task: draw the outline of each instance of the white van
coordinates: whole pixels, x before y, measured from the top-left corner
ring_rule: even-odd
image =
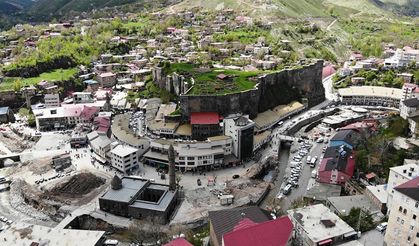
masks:
[[[292,188],[291,184],[287,184],[289,185],[286,185],[283,191],[284,196],[285,195],[289,194]]]
[[[385,230],[386,230],[388,223],[386,222],[382,222],[384,223],[380,223],[376,228],[378,231],[383,232]]]
[[[119,241],[117,240],[115,240],[107,239],[104,243],[105,246],[115,246],[119,245]]]

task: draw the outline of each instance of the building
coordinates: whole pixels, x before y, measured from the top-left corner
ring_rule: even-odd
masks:
[[[94,98],[91,92],[74,92],[72,95],[73,99],[73,103],[75,104],[79,104],[92,103],[94,102]]]
[[[234,227],[233,231],[225,233],[223,236],[222,245],[225,246],[286,246],[291,245],[292,241],[293,224],[287,215],[282,217],[277,219],[264,222],[260,223],[255,223],[250,219],[244,218]]]
[[[211,170],[215,168],[230,166],[238,162],[237,158],[234,157],[232,147],[232,138],[228,136],[217,136],[208,138],[206,141],[179,141],[158,139],[150,142],[150,150],[144,154],[144,163],[161,168],[167,168],[168,162],[167,154],[169,146],[173,145],[175,152],[175,164],[177,169],[183,171]]]
[[[385,184],[383,185],[374,185],[366,186],[364,194],[369,197],[369,198],[380,210],[383,214],[387,214],[387,199],[388,201],[387,185]]]
[[[409,65],[414,62],[417,64],[419,63],[419,50],[413,49],[412,47],[406,46],[402,48],[404,49],[397,49],[395,53],[392,57],[385,59],[384,63],[384,67],[392,68],[396,68],[405,67]]]
[[[150,141],[135,134],[131,128],[129,127],[130,117],[128,114],[120,114],[113,117],[113,121],[111,126],[112,138],[116,140],[120,143],[126,145],[139,149],[139,156],[141,156],[149,149],[150,145]]]
[[[339,147],[343,145],[347,147],[352,150],[357,148],[356,147],[360,137],[358,133],[352,130],[348,130],[342,129],[344,130],[340,130],[330,139],[330,143],[329,146],[332,147]]]
[[[253,153],[253,139],[254,129],[255,123],[246,116],[241,116],[237,118],[227,118],[223,120],[224,126],[224,135],[232,137],[233,143],[233,152],[236,157],[240,160],[244,160],[250,158]]]
[[[192,246],[194,245],[190,243],[185,239],[180,237],[178,238],[177,238],[163,245],[164,246]]]
[[[248,219],[255,223],[262,223],[271,220],[270,214],[266,212],[256,206],[251,206],[247,207],[242,207],[230,209],[214,211],[209,211],[208,214],[210,226],[210,239],[211,245],[216,246],[223,246],[223,235],[234,230],[234,228],[238,225],[240,221],[244,219]]]
[[[111,148],[111,145],[112,141],[105,135],[97,133],[99,132],[94,131],[90,133],[87,136],[91,149],[95,154],[95,159],[100,162],[104,164],[110,160],[110,156],[109,156]]]
[[[413,113],[418,110],[419,110],[419,98],[414,97],[402,101],[400,104],[400,115],[402,118],[407,120],[408,117]]]
[[[118,170],[123,173],[129,173],[139,168],[139,153],[138,149],[132,147],[127,145],[118,145],[112,149],[110,153],[111,157],[111,165]]]
[[[155,219],[161,223],[165,223],[169,222],[170,218],[178,203],[178,190],[171,190],[168,185],[153,183],[149,180],[132,177],[123,177],[121,180],[119,177],[115,176],[111,182],[111,188],[106,191],[99,199],[99,205],[101,210],[120,216],[139,219]]]
[[[418,221],[419,211],[419,176],[413,179],[399,185],[394,188],[393,199],[391,206],[388,223],[384,239],[385,245],[408,246],[415,246],[419,245],[419,225]]]
[[[288,210],[288,214],[294,226],[294,243],[297,245],[309,246],[328,245],[335,245],[342,242],[351,240],[357,234],[352,227],[347,224],[334,213],[330,211],[327,207],[322,204],[316,204],[318,205],[306,206],[306,207]]]
[[[60,101],[59,94],[45,94],[44,99],[44,104],[46,108],[49,108],[60,107]]]
[[[116,74],[115,74],[111,72],[104,72],[106,73],[102,73],[98,75],[97,76],[97,80],[100,84],[101,87],[105,88],[109,87],[113,87],[116,83],[117,82],[117,78]]]
[[[220,119],[218,113],[214,112],[194,112],[190,114],[190,122],[192,126],[192,139],[197,140],[203,141],[209,137],[216,136],[220,135],[220,125],[219,123]]]
[[[14,122],[15,120],[13,112],[11,111],[9,107],[0,107],[0,123],[5,123]]]
[[[414,112],[408,117],[408,120],[410,133],[413,138],[417,138],[419,135],[419,110],[418,110]]]
[[[340,89],[338,91],[339,96],[339,100],[344,104],[349,105],[356,105],[379,106],[392,107],[399,108],[400,101],[402,98],[402,89],[391,88],[374,86],[354,86],[346,88]]]
[[[321,159],[320,166],[318,172],[317,181],[322,183],[326,183],[343,185],[353,176],[355,168],[355,155],[353,151],[349,148],[344,145],[338,146],[328,147],[326,150],[322,160]]]
[[[419,96],[419,85],[410,83],[405,83],[402,88],[402,100],[404,100],[409,99],[414,97],[418,98]]]
[[[381,212],[380,208],[371,201],[368,196],[364,195],[354,195],[352,196],[343,196],[329,197],[327,198],[326,205],[329,209],[340,217],[349,215],[351,209],[356,208],[361,208],[365,211],[372,215],[372,216],[375,221],[379,221],[385,217]]]
[[[105,231],[83,230],[64,229],[52,228],[44,226],[28,224],[21,222],[15,222],[7,229],[0,233],[1,246],[6,246],[27,245],[31,246],[50,245],[63,245],[86,246],[102,246],[105,240]]]
[[[413,179],[414,178],[418,176],[419,176],[419,161],[409,160],[405,160],[403,165],[390,168],[388,181],[387,184],[387,191],[388,195],[387,206],[388,209],[387,214],[389,214],[392,207],[392,203],[394,191],[394,188],[401,184]]]
[[[61,154],[63,155],[59,155],[52,158],[52,165],[54,169],[58,172],[62,171],[67,168],[71,166],[72,162],[70,154]]]

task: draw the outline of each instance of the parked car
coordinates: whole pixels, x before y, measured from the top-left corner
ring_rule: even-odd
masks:
[[[202,183],[200,179],[198,177],[197,181],[197,185],[200,186],[202,185]]]
[[[231,177],[234,179],[236,179],[240,177],[238,174],[236,174]]]
[[[290,193],[292,188],[293,187],[289,184],[286,186],[285,187],[283,191],[283,194],[286,195]]]
[[[382,222],[384,223],[380,223],[376,228],[378,231],[383,232],[385,230],[386,230],[388,223],[386,222]]]

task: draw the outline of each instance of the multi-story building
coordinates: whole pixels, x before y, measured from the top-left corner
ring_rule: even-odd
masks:
[[[418,110],[419,110],[419,98],[412,97],[401,102],[400,107],[400,115],[403,119],[407,119],[411,114]]]
[[[294,225],[294,241],[295,245],[309,246],[328,245],[335,245],[352,238],[357,234],[354,229],[347,224],[328,208],[322,204],[316,204],[318,205],[306,206],[306,207],[288,210],[288,215]]]
[[[112,166],[123,173],[130,173],[130,172],[139,168],[139,159],[138,149],[132,147],[127,145],[118,145],[112,149],[111,152],[111,162]]]
[[[394,68],[405,67],[409,65],[413,62],[419,63],[419,50],[413,48],[408,46],[406,46],[402,48],[404,49],[397,49],[395,53],[392,57],[385,59],[384,63],[384,67]]]
[[[74,92],[72,95],[73,99],[73,103],[77,104],[84,103],[92,103],[94,102],[94,98],[91,92]]]
[[[192,138],[195,140],[203,141],[209,137],[216,136],[220,135],[220,130],[219,117],[218,113],[214,112],[195,112],[190,114],[190,120],[192,127]]]
[[[419,161],[411,160],[405,160],[404,165],[390,168],[388,181],[387,188],[388,198],[387,203],[387,207],[388,209],[387,214],[389,214],[391,210],[394,192],[394,188],[401,184],[414,178],[418,176],[419,176]]]
[[[101,87],[107,88],[108,87],[112,87],[116,84],[117,80],[117,75],[111,72],[104,72],[106,73],[102,73],[98,75],[97,76],[97,81],[100,83]]]
[[[419,85],[414,84],[410,83],[405,83],[402,88],[402,100],[404,100],[409,99],[414,97],[419,98]]]
[[[237,118],[228,118],[224,119],[224,134],[231,137],[233,142],[233,153],[239,160],[243,160],[248,158],[252,156],[253,150],[253,139],[254,129],[255,123],[246,116],[241,116]]]
[[[393,196],[389,218],[384,241],[386,245],[403,246],[418,246],[419,244],[419,193],[419,177],[417,177],[394,187],[392,196]]]
[[[381,106],[390,107],[394,107],[399,108],[400,101],[402,98],[402,89],[391,88],[375,86],[352,86],[352,87],[340,89],[338,90],[339,98],[342,104],[351,105]]]
[[[209,170],[234,164],[239,160],[233,156],[232,138],[228,136],[216,136],[208,138],[206,141],[172,141],[160,139],[152,141],[150,144],[150,149],[144,156],[144,162],[150,165],[167,168],[168,164],[168,160],[167,155],[169,146],[172,144],[175,151],[175,163],[177,168],[182,171],[197,170]]]
[[[59,94],[45,94],[44,99],[44,104],[46,108],[59,107],[60,107],[60,101]]]

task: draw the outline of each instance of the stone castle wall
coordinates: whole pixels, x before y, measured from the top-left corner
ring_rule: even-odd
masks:
[[[188,117],[191,112],[203,112],[214,111],[219,113],[224,116],[235,113],[240,113],[249,114],[251,118],[256,117],[258,113],[271,109],[279,105],[288,103],[294,100],[299,100],[302,98],[307,98],[308,106],[311,107],[325,100],[324,92],[324,88],[322,84],[322,73],[323,61],[319,60],[311,64],[294,69],[287,69],[264,75],[259,78],[259,82],[253,89],[236,93],[221,95],[191,95],[183,94],[188,90],[179,85],[184,85],[184,77],[180,75],[174,74],[168,76],[162,74],[162,69],[153,70],[154,83],[179,96],[181,112],[183,116]]]

